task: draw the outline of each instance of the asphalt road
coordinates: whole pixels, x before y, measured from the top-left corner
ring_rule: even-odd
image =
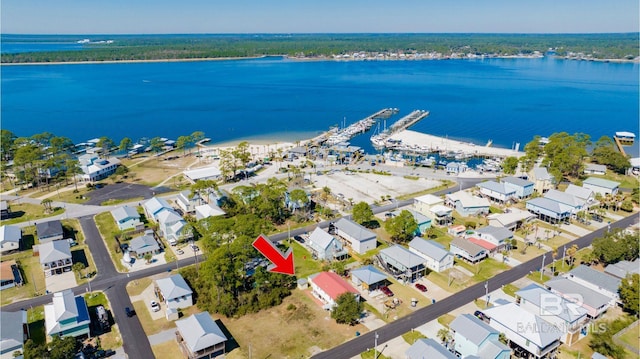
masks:
[[[539,256],[507,271],[498,274],[485,283],[480,283],[459,292],[448,297],[444,300],[418,310],[412,314],[401,318],[378,329],[374,332],[369,332],[340,345],[311,357],[317,359],[327,359],[350,358],[360,354],[368,349],[373,348],[375,340],[374,335],[378,335],[377,343],[383,343],[448,313],[486,294],[485,284],[488,284],[488,292],[493,291],[522,277],[533,271],[539,270],[542,264],[543,256]],[[568,243],[567,247],[576,244],[580,249],[589,246],[595,238],[603,236],[606,231],[605,227]],[[633,223],[638,221],[638,216],[631,216],[611,224],[611,228],[624,228]],[[544,266],[552,262],[552,257],[550,253],[546,255]]]

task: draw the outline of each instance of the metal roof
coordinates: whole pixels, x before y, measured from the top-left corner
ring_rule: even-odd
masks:
[[[593,284],[610,292],[614,293],[618,293],[618,288],[620,284],[620,279],[605,273],[596,270],[592,268],[585,265],[581,265],[568,272],[569,276],[573,275],[574,276],[581,279]]]
[[[59,235],[63,235],[63,230],[62,225],[60,220],[52,220],[47,222],[37,223],[36,228],[38,238],[46,238],[55,236]]]
[[[168,300],[192,294],[193,292],[184,279],[180,274],[176,274],[169,277],[156,280],[156,284],[162,293],[163,296]]]
[[[581,297],[579,299],[585,304],[592,308],[597,309],[610,302],[610,298],[600,293],[568,279],[563,277],[556,277],[544,283],[544,285],[561,294],[570,296],[577,295]]]
[[[505,195],[512,195],[517,191],[506,187],[503,183],[499,183],[494,181],[486,181],[478,184],[476,185],[481,188],[482,188]]]
[[[413,253],[407,249],[399,245],[394,245],[380,251],[380,254],[392,259],[406,268],[413,268],[423,264],[425,260],[421,257]]]
[[[176,321],[176,326],[186,345],[192,353],[212,347],[228,340],[220,328],[211,317],[209,313],[206,311],[204,312],[195,314],[187,318]]]
[[[457,357],[433,339],[430,338],[426,339],[418,339],[410,348],[405,351],[406,359],[422,359],[426,358],[433,359],[457,359]]]
[[[471,314],[462,314],[455,318],[451,323],[449,327],[456,332],[477,346],[479,346],[490,334],[498,334],[499,332]]]
[[[590,177],[583,181],[583,185],[585,185],[586,184],[604,188],[611,189],[617,188],[620,184],[621,183],[609,180],[608,180],[601,178],[594,177]]]
[[[450,255],[450,252],[446,250],[443,246],[438,243],[434,241],[428,240],[423,239],[419,237],[415,237],[408,243],[409,247],[414,249],[428,257],[433,259],[439,261],[446,257],[448,255]]]
[[[335,227],[339,230],[344,232],[351,237],[360,242],[377,238],[375,233],[356,223],[351,220],[344,218],[342,218],[335,223]]]
[[[535,184],[532,182],[518,177],[510,176],[501,179],[501,182],[504,182],[512,184],[518,186],[523,187],[527,187],[532,186]]]
[[[361,281],[367,284],[367,285],[371,285],[382,281],[387,279],[387,276],[381,272],[371,265],[366,266],[351,270],[351,275],[357,277]]]

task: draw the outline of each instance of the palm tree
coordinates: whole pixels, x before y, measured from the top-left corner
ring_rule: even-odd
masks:
[[[80,278],[82,278],[81,273],[82,275],[82,271],[86,268],[84,264],[82,262],[78,262],[73,264],[72,269],[78,276]]]
[[[438,338],[442,341],[441,342],[446,345],[447,347],[449,342],[452,338],[451,334],[447,328],[441,328],[437,333]]]
[[[145,253],[143,258],[144,258],[147,264],[149,264],[151,261],[153,257],[151,253]]]
[[[45,210],[45,213],[51,213],[52,211],[52,200],[48,198],[46,198],[41,201],[41,206],[42,204]]]

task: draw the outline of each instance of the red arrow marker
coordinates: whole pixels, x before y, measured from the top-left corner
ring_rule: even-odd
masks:
[[[271,272],[290,275],[294,275],[294,266],[292,250],[291,248],[283,255],[273,242],[261,234],[252,244],[257,250],[273,263],[267,270]]]

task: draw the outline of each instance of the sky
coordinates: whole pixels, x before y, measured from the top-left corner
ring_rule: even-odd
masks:
[[[39,0],[2,0],[0,4],[0,32],[16,34],[148,34],[191,33],[362,33],[408,32],[427,33],[599,33],[640,31],[639,19],[640,7],[638,0],[297,0]]]

